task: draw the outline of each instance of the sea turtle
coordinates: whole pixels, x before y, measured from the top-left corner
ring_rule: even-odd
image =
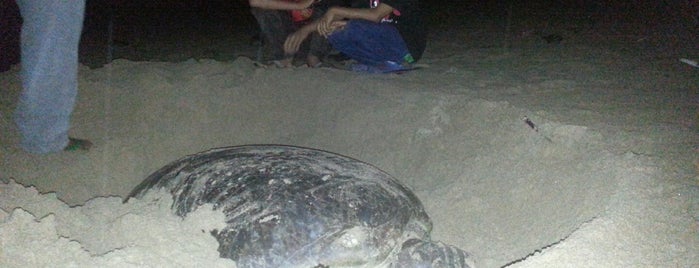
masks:
[[[250,145],[215,149],[182,158],[156,171],[135,188],[129,197],[141,197],[150,190],[164,188],[173,195],[172,208],[177,215],[184,216],[204,204],[213,204],[214,208],[222,210],[226,217],[226,228],[211,232],[218,239],[220,256],[235,260],[239,267],[474,267],[468,253],[455,247],[439,242],[430,241],[431,222],[418,198],[407,188],[391,176],[375,167],[351,158],[320,150],[280,145]]]

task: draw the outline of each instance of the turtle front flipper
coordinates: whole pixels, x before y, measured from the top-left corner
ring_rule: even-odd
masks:
[[[444,268],[474,268],[475,264],[468,253],[454,246],[439,242],[435,242],[416,239],[411,239],[404,242],[396,260],[390,267],[421,267]]]

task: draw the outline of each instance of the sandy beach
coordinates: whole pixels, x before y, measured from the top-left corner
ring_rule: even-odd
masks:
[[[432,29],[420,69],[400,74],[371,75],[330,68],[263,68],[255,65],[257,49],[254,24],[246,9],[234,4],[218,6],[211,4],[188,12],[159,12],[155,9],[112,10],[90,5],[83,37],[78,101],[73,114],[71,135],[89,139],[95,144],[90,151],[37,155],[22,152],[12,114],[21,86],[18,64],[0,75],[0,253],[0,267],[233,267],[233,261],[218,258],[216,240],[205,231],[221,227],[223,215],[206,208],[183,220],[169,213],[169,198],[164,194],[122,203],[124,197],[151,172],[181,157],[214,148],[250,144],[284,144],[321,149],[360,159],[389,173],[413,190],[422,202],[434,225],[431,238],[457,246],[471,253],[478,267],[699,267],[699,69],[680,59],[699,61],[698,11],[679,4],[664,10],[631,9],[620,15],[620,6],[586,13],[578,7],[508,6],[484,6],[463,10],[465,16],[446,16],[449,7],[434,7],[429,22]],[[105,34],[111,20],[112,35]],[[547,42],[552,35],[562,39]]]

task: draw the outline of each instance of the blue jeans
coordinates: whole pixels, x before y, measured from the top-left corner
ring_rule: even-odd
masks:
[[[385,23],[379,23],[363,20],[350,20],[343,29],[335,32],[328,36],[328,40],[334,48],[360,63],[372,66],[376,66],[388,61],[399,63],[405,62],[412,63],[412,57],[402,37],[398,31],[393,25]]]
[[[14,118],[22,137],[20,145],[24,150],[33,153],[47,153],[61,151],[68,143],[68,135],[70,116],[73,110],[77,92],[78,48],[82,28],[85,5],[85,0],[19,0],[18,4],[23,20],[21,36],[21,73],[23,90],[20,95]]]

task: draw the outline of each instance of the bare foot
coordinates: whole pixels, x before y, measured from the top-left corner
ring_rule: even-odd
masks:
[[[307,63],[309,67],[313,68],[320,67],[322,63],[318,57],[313,55],[308,55],[307,58]]]
[[[269,67],[283,68],[287,68],[292,66],[292,60],[294,59],[285,59],[281,60],[274,60],[263,63],[255,63],[255,66],[266,68]]]
[[[274,60],[274,64],[278,67],[281,68],[285,68],[292,67],[293,58],[284,58],[286,59],[275,61]]]

